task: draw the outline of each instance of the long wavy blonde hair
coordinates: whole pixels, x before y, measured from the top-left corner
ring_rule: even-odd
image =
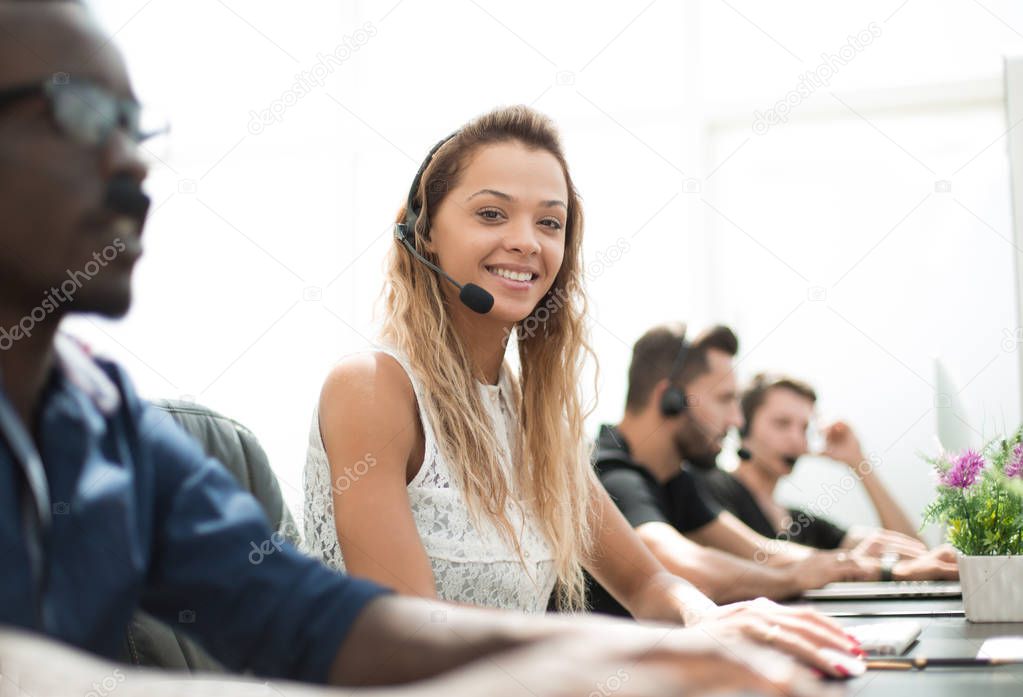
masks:
[[[561,165],[568,190],[564,259],[552,287],[527,318],[517,324],[515,334],[520,363],[518,380],[511,379],[520,428],[513,447],[517,493],[536,516],[554,553],[559,607],[577,610],[585,605],[585,585],[582,565],[591,555],[591,493],[595,480],[585,445],[584,416],[579,387],[584,358],[593,354],[586,337],[584,317],[586,311],[581,254],[583,215],[580,200],[571,178],[556,129],[547,117],[523,105],[496,109],[469,122],[439,148],[425,170],[413,199],[420,210],[415,227],[415,248],[436,264],[438,259],[423,244],[430,239],[430,215],[457,184],[467,161],[478,149],[491,144],[512,141],[551,153]],[[477,522],[481,515],[493,522],[522,558],[521,545],[505,513],[512,493],[498,458],[500,449],[476,384],[484,379],[452,322],[451,311],[437,275],[396,243],[388,258],[384,291],[385,309],[381,338],[405,354],[424,389],[425,405],[443,452]],[[396,221],[405,221],[404,205]]]

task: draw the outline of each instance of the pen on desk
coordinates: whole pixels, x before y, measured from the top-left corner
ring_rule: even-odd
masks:
[[[1023,659],[1011,659],[964,657],[957,658],[895,657],[880,659],[870,659],[866,661],[868,670],[922,670],[928,667],[983,667],[1023,663]]]

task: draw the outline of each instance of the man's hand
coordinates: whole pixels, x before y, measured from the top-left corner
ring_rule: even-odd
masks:
[[[350,689],[343,692],[350,697],[438,697],[481,695],[488,697],[558,697],[597,694],[619,697],[658,697],[662,695],[731,692],[816,696],[838,688],[818,681],[809,669],[772,650],[749,644],[723,627],[714,632],[640,626],[623,622],[619,624],[627,639],[616,643],[584,635],[539,641],[521,649],[495,654],[438,677],[396,687],[370,690]],[[40,635],[0,629],[0,658],[6,674],[19,677],[17,692],[40,697],[64,697],[69,694],[87,694],[91,686],[118,677],[118,694],[124,697],[156,697],[214,695],[221,697],[263,697],[269,693],[291,697],[332,697],[343,693],[334,689],[291,682],[267,682],[243,676],[192,676],[119,666]],[[611,635],[620,626],[608,623]]]
[[[958,580],[959,576],[955,551],[949,545],[942,545],[916,558],[899,561],[892,569],[893,580]]]
[[[825,441],[825,447],[821,454],[829,458],[843,463],[852,468],[857,468],[865,459],[859,440],[849,425],[841,420],[823,427],[822,431]]]
[[[873,529],[864,534],[862,538],[851,551],[851,555],[858,556],[880,558],[887,553],[895,553],[902,559],[914,559],[927,554],[928,548],[924,543],[917,539],[894,531],[882,529]]]
[[[664,693],[700,691],[704,680],[736,678],[738,685],[771,686],[770,692],[792,688],[791,681],[807,672],[796,668],[794,659],[834,677],[843,676],[827,651],[853,654],[855,644],[834,621],[805,608],[786,608],[764,599],[705,609],[692,627],[667,624],[647,624],[587,615],[528,617],[515,613],[464,607],[416,598],[386,596],[372,601],[356,620],[330,671],[333,684],[376,686],[418,682],[417,687],[440,686],[440,690],[420,694],[431,697],[458,694],[516,695],[523,684],[535,695],[590,694],[597,680],[614,675],[617,669],[638,664],[668,668],[668,673],[650,672],[650,682],[634,685],[672,685]],[[554,692],[519,674],[543,680],[552,661],[558,664],[559,680],[574,689]],[[503,685],[502,689],[458,692],[468,685]],[[768,659],[752,664],[749,659],[766,651]],[[788,666],[780,673],[765,672],[769,666]],[[504,657],[517,657],[515,663],[504,665]],[[387,646],[386,660],[380,652],[380,646]],[[761,652],[746,649],[751,643]],[[589,686],[584,690],[574,690],[577,685]],[[636,688],[632,694],[649,694]]]
[[[865,563],[861,558],[849,553],[840,551],[818,551],[805,559],[790,565],[787,570],[795,587],[801,590],[817,589],[831,582],[844,581],[859,581],[876,580],[878,573],[876,564]]]

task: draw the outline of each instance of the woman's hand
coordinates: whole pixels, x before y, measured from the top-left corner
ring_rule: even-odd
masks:
[[[704,614],[691,629],[704,630],[717,637],[722,631],[727,636],[734,636],[782,651],[827,674],[836,677],[847,677],[847,673],[823,649],[835,651],[850,655],[863,655],[858,642],[843,631],[838,623],[808,608],[785,607],[764,598],[721,606]]]

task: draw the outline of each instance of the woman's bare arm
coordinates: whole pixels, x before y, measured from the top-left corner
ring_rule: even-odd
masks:
[[[407,493],[409,466],[421,430],[414,391],[402,367],[392,357],[379,353],[366,353],[349,357],[331,371],[322,391],[319,406],[320,429],[330,465],[335,526],[347,572],[351,575],[370,579],[404,594],[436,598],[435,580],[414,521]]]
[[[611,499],[606,490],[597,483],[592,486],[593,508],[592,528],[594,532],[593,561],[587,566],[590,573],[637,619],[685,622],[688,613],[699,613],[714,606],[713,602],[689,582],[668,572],[642,541]]]

